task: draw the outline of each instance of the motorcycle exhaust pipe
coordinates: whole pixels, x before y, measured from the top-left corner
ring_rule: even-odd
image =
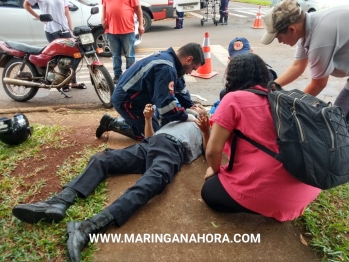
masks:
[[[5,77],[3,80],[3,81],[5,84],[30,87],[44,88],[48,89],[55,88],[59,89],[66,85],[70,83],[70,82],[73,77],[74,73],[72,69],[70,69],[71,71],[69,77],[68,77],[61,83],[57,85],[49,85],[41,83],[37,83],[29,81],[22,80],[10,78]]]

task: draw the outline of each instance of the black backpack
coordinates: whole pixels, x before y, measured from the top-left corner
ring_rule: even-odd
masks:
[[[255,141],[247,137],[240,130],[234,130],[235,135],[231,146],[231,153],[228,170],[232,170],[237,137],[244,139],[261,150],[280,161],[288,172],[303,183],[322,189],[328,189],[345,183],[349,181],[349,135],[346,119],[341,108],[325,102],[313,96],[304,93],[298,90],[285,91],[275,82],[268,83],[268,92],[251,89],[243,90],[267,96],[270,104],[273,120],[277,135],[277,143],[281,152],[278,154]],[[275,91],[271,91],[271,86],[276,87]]]

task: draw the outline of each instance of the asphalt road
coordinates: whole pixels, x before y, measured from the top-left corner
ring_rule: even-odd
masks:
[[[265,29],[252,29],[251,27],[255,20],[258,9],[258,6],[249,4],[230,2],[229,7],[229,18],[228,25],[215,25],[212,18],[218,19],[220,16],[212,14],[214,10],[211,6],[207,9],[191,13],[186,13],[184,21],[184,28],[179,30],[174,30],[175,23],[175,19],[170,19],[153,22],[151,29],[147,33],[143,35],[142,43],[136,46],[136,60],[140,60],[158,50],[164,50],[171,46],[177,48],[189,42],[195,42],[202,43],[205,32],[209,32],[212,61],[212,70],[219,73],[212,78],[207,80],[190,76],[186,76],[187,87],[191,94],[200,96],[193,96],[193,100],[199,100],[205,105],[211,105],[217,100],[219,92],[223,87],[222,78],[223,80],[228,54],[227,49],[230,41],[237,36],[246,37],[250,42],[255,53],[259,55],[280,74],[292,63],[295,48],[280,44],[275,41],[271,44],[266,46],[259,41]],[[56,107],[69,107],[77,104],[88,107],[93,106],[102,107],[91,83],[87,68],[83,65],[77,76],[78,82],[83,82],[89,87],[85,90],[72,90],[68,93],[72,98],[65,98],[56,90],[40,90],[34,98],[24,103],[16,102],[9,98],[0,84],[0,113],[2,109],[16,108],[19,111],[24,108],[55,106]],[[344,84],[347,79],[342,79],[330,77],[328,86],[319,97],[329,101],[333,101]],[[303,90],[309,81],[309,73],[307,70],[298,80],[286,87],[288,89],[297,88]],[[112,62],[110,58],[101,58],[106,67],[113,77],[112,66]],[[262,7],[261,11],[262,15],[268,11],[270,7]],[[206,19],[202,26],[201,19]],[[125,66],[125,61],[123,58],[123,66]],[[2,75],[2,68],[0,72]]]

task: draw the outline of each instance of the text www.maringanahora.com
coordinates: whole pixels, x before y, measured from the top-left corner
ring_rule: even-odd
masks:
[[[235,234],[231,237],[227,234],[146,234],[135,234],[89,234],[89,238],[91,243],[260,243],[260,234]]]

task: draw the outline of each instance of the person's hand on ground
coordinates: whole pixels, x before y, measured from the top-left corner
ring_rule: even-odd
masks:
[[[206,180],[210,177],[214,175],[215,175],[215,173],[211,167],[209,167],[206,172],[204,179]]]
[[[150,119],[154,116],[155,110],[153,105],[151,104],[147,104],[145,107],[143,112],[145,119],[149,120]]]

